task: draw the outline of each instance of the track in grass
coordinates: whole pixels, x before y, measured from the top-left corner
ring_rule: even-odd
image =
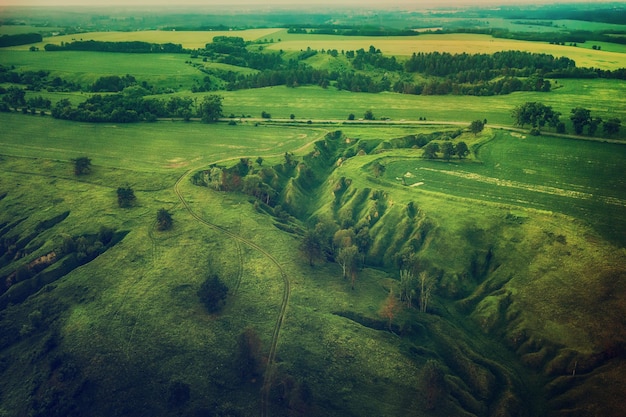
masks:
[[[269,394],[272,378],[272,374],[276,356],[277,346],[281,328],[283,323],[290,295],[290,282],[288,277],[281,265],[275,257],[256,243],[228,230],[223,227],[204,219],[194,212],[190,205],[184,198],[180,189],[180,185],[184,179],[188,177],[194,170],[190,169],[179,178],[174,187],[175,192],[187,212],[197,221],[223,234],[237,243],[240,262],[239,271],[239,275],[236,288],[238,288],[243,272],[243,261],[242,256],[241,243],[259,252],[268,258],[279,270],[284,286],[281,305],[272,336],[269,351],[267,365],[264,377],[264,383],[261,389],[261,416],[268,416],[267,410],[269,401]]]

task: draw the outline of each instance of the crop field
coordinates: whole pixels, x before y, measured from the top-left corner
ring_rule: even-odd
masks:
[[[89,40],[114,42],[121,41],[140,41],[154,43],[169,43],[180,44],[185,48],[193,49],[202,48],[216,36],[238,36],[244,38],[244,40],[253,40],[262,39],[274,34],[278,30],[270,28],[268,29],[254,29],[239,31],[160,31],[156,30],[146,31],[122,32],[92,32],[77,34],[48,37],[44,38],[42,43],[34,44],[42,49],[47,43],[59,44],[82,40],[85,41]],[[10,49],[28,50],[30,45],[25,46],[18,46]]]
[[[266,47],[271,50],[301,51],[310,47],[317,50],[326,49],[348,50],[367,49],[372,45],[381,50],[384,54],[407,57],[419,52],[478,53],[491,53],[512,50],[551,54],[557,57],[564,56],[574,60],[578,66],[614,69],[626,66],[626,56],[621,53],[568,46],[551,45],[547,43],[494,38],[488,35],[472,34],[428,34],[415,37],[382,37],[378,38],[364,37],[349,37],[334,35],[319,35],[289,34],[284,31],[272,34],[272,38],[282,40]]]

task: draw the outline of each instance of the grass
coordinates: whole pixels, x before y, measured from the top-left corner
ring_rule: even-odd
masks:
[[[205,75],[185,62],[189,56],[178,54],[143,54],[130,60],[128,54],[69,51],[58,52],[38,52],[16,51],[0,51],[0,64],[7,66],[15,65],[20,71],[35,71],[43,69],[51,72],[52,77],[58,76],[69,81],[90,85],[102,76],[131,74],[137,78],[139,82],[144,81],[157,87],[179,89],[179,88],[190,89],[195,80],[201,80]]]
[[[510,115],[515,106],[530,101],[544,102],[562,113],[562,119],[568,126],[569,132],[573,130],[570,124],[569,115],[572,108],[582,106],[591,109],[593,114],[604,118],[617,117],[626,121],[626,89],[624,84],[616,80],[560,80],[559,87],[551,93],[518,92],[505,96],[478,97],[474,96],[418,96],[389,93],[372,94],[341,91],[331,88],[305,87],[291,88],[280,86],[278,87],[220,93],[224,98],[224,112],[239,114],[244,113],[259,117],[262,111],[266,111],[276,118],[288,118],[293,112],[297,119],[346,119],[351,112],[358,118],[362,118],[365,112],[371,109],[377,119],[388,116],[394,120],[418,120],[421,116],[429,120],[456,121],[465,121],[469,124],[473,120],[486,118],[490,124],[512,125],[512,119]]]
[[[534,415],[547,414],[533,395],[545,392],[544,386],[527,388],[534,375],[505,347],[500,334],[516,349],[553,349],[558,375],[571,373],[566,351],[575,350],[582,360],[603,350],[611,340],[622,340],[624,254],[575,217],[582,217],[612,238],[624,230],[626,192],[621,172],[625,146],[542,137],[531,138],[488,129],[477,139],[466,133],[459,140],[487,142],[479,150],[479,159],[455,163],[422,161],[412,149],[349,158],[326,180],[313,198],[319,214],[331,215],[332,186],[339,177],[349,177],[356,192],[382,190],[387,210],[372,230],[375,246],[383,239],[403,239],[405,205],[412,201],[433,226],[418,254],[437,271],[440,280],[431,315],[403,311],[396,324],[409,323],[414,330],[401,338],[334,313],[347,312],[369,320],[381,320],[377,313],[390,288],[396,285],[396,271],[360,270],[355,291],[342,279],[339,265],[330,262],[310,268],[298,250],[299,238],[277,230],[272,219],[255,211],[246,196],[216,192],[182,181],[180,190],[195,214],[241,237],[240,244],[193,218],[180,202],[172,186],[183,173],[224,159],[264,156],[268,165],[287,151],[303,154],[330,129],[341,128],[350,138],[384,139],[447,128],[443,126],[285,126],[245,123],[235,126],[177,122],[125,125],[72,123],[45,117],[0,113],[0,224],[28,216],[8,234],[27,235],[42,221],[67,210],[71,216],[41,236],[44,244],[18,261],[23,262],[54,249],[64,234],[95,233],[101,224],[130,232],[118,245],[24,302],[2,312],[2,330],[13,336],[34,309],[44,311],[45,325],[1,351],[3,406],[10,413],[43,398],[91,398],[96,416],[128,414],[139,409],[151,415],[171,415],[166,393],[172,380],[191,385],[190,401],[175,413],[190,414],[250,415],[258,412],[258,382],[240,382],[232,367],[239,333],[250,325],[257,330],[267,355],[284,284],[275,265],[245,242],[254,242],[278,260],[290,280],[292,292],[278,346],[277,387],[306,381],[316,404],[312,415],[423,415],[424,399],[416,393],[424,361],[435,357],[457,387],[452,399],[433,415],[461,415],[458,399],[480,387],[490,397],[489,373],[500,375],[490,384],[517,384],[521,395],[540,408]],[[510,124],[509,110],[526,101],[542,101],[567,115],[572,107],[585,104],[602,117],[626,114],[620,82],[567,80],[552,94],[519,93],[504,97],[404,96],[390,93],[365,95],[312,87],[223,92],[225,113],[260,115],[262,110],[282,118],[340,119],[372,108],[377,118],[465,121],[488,118],[489,123]],[[194,294],[210,268],[217,270],[231,288],[241,283],[219,316],[207,316]],[[115,188],[128,182],[139,197],[136,208],[121,210],[115,203]],[[156,211],[163,206],[174,214],[174,230],[161,233],[153,229]],[[74,178],[70,158],[86,155],[93,159],[94,171],[86,177]],[[365,165],[379,159],[387,166],[385,179],[374,179]],[[374,202],[355,197],[347,203],[363,216]],[[404,187],[395,178],[409,172],[419,174],[408,181],[424,181],[421,187]],[[51,368],[53,357],[71,369],[80,369],[78,377]],[[486,274],[474,272],[490,252],[495,260]],[[54,332],[61,334],[57,348],[44,341]],[[58,66],[82,65],[87,74],[88,66],[76,57]],[[621,375],[612,374],[608,386],[621,387]],[[386,252],[407,245],[403,242],[390,242]],[[18,52],[2,51],[1,58],[17,56]],[[515,342],[519,334],[528,335],[528,342]],[[274,406],[271,415],[283,413],[284,407]],[[475,401],[485,408],[489,401]]]
[[[162,122],[154,124],[132,124],[126,125],[73,123],[37,116],[30,120],[23,115],[1,113],[0,118],[6,130],[0,138],[4,154],[14,156],[66,160],[87,154],[97,166],[125,168],[136,171],[179,172],[201,164],[228,158],[280,154],[300,147],[319,138],[325,130],[307,128],[271,126],[255,126],[251,124],[228,126],[224,124],[207,125],[196,122]],[[24,137],[30,138],[25,144]]]
[[[624,145],[581,142],[572,147],[571,140],[545,137],[522,137],[502,132],[492,141],[480,148],[479,156],[481,164],[452,162],[448,163],[424,161],[417,160],[409,155],[404,159],[389,164],[385,176],[389,181],[406,176],[407,185],[422,183],[416,187],[416,192],[423,190],[461,197],[564,213],[592,225],[598,232],[619,244],[626,242],[626,237],[623,232],[626,226],[626,184],[620,174],[626,154]],[[565,180],[563,172],[570,172]]]

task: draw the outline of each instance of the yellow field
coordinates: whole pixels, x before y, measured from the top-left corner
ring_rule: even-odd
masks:
[[[502,39],[494,38],[488,35],[468,34],[451,34],[441,35],[431,34],[408,38],[402,37],[382,37],[378,38],[364,37],[344,37],[332,35],[313,35],[308,38],[303,34],[297,40],[286,36],[286,40],[270,45],[269,49],[282,49],[286,51],[299,51],[307,48],[318,49],[356,50],[361,48],[368,49],[371,44],[387,55],[410,56],[415,52],[484,53],[492,53],[500,51],[515,50],[550,54],[557,57],[566,56],[574,60],[578,66],[612,69],[626,67],[626,54],[568,46],[551,45],[547,43]]]
[[[156,43],[175,43],[191,49],[202,48],[216,36],[239,36],[247,40],[272,39],[276,42],[266,47],[271,50],[300,51],[308,48],[317,49],[357,50],[361,48],[368,49],[370,45],[374,45],[387,55],[394,55],[400,57],[408,57],[415,52],[484,53],[492,53],[500,51],[515,50],[550,54],[557,57],[566,56],[575,61],[578,66],[613,69],[626,67],[626,53],[603,50],[594,50],[587,47],[579,47],[552,45],[544,42],[534,42],[493,38],[489,35],[471,34],[447,34],[443,35],[431,34],[414,37],[349,37],[333,35],[314,35],[288,34],[285,29],[268,28],[237,31],[148,31],[126,32],[94,32],[45,38],[42,43],[35,45],[41,48],[48,43],[71,42],[77,40],[122,41],[142,41]],[[26,50],[32,45],[23,45],[5,49]]]
[[[153,43],[168,43],[180,44],[185,48],[195,49],[198,48],[204,48],[205,44],[211,42],[214,36],[239,36],[247,40],[254,40],[266,37],[271,34],[275,33],[278,29],[251,29],[253,30],[233,31],[148,31],[124,32],[94,32],[68,35],[44,38],[43,42],[35,45],[43,49],[44,45],[50,43],[59,44],[62,42],[70,42],[80,40],[88,41],[86,40],[109,41],[113,42],[120,41],[141,41]],[[28,50],[31,45],[16,47],[9,49],[15,49]]]

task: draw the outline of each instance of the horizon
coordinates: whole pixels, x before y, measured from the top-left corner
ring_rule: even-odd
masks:
[[[469,7],[492,7],[525,5],[542,6],[549,6],[544,0],[442,0],[438,1],[432,0],[390,0],[383,5],[376,1],[372,0],[323,0],[307,2],[301,2],[294,4],[293,0],[215,0],[211,1],[201,0],[184,0],[173,5],[171,0],[98,0],[94,1],[84,0],[0,0],[0,7],[66,7],[99,8],[121,7],[126,8],[155,6],[172,9],[191,6],[198,7],[228,6],[261,7],[301,8],[305,6],[333,5],[338,8],[359,6],[378,9],[403,7],[410,8],[432,8]],[[613,4],[622,4],[625,2],[618,2],[610,0],[554,0],[549,4]]]

